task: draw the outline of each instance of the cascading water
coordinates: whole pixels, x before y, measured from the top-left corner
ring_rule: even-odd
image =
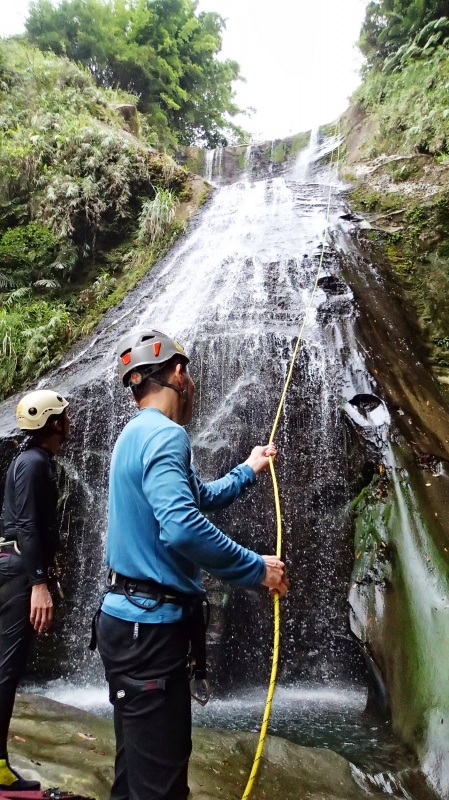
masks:
[[[65,579],[69,599],[52,654],[53,674],[77,683],[99,683],[101,675],[100,661],[86,650],[90,619],[100,598],[107,501],[107,479],[110,454],[116,438],[134,409],[116,377],[114,344],[130,327],[152,326],[179,338],[189,354],[197,392],[195,419],[190,430],[196,467],[204,481],[219,475],[246,458],[252,446],[267,440],[300,324],[316,274],[326,222],[327,187],[322,177],[314,178],[313,166],[318,156],[335,147],[335,141],[322,145],[315,136],[298,166],[286,175],[253,182],[243,179],[216,192],[184,237],[105,321],[88,343],[77,349],[45,383],[70,394],[75,435],[62,460],[65,487],[61,522],[69,553]],[[339,256],[329,242],[347,208],[337,186],[333,196],[322,278],[305,333],[277,437],[279,456],[277,467],[284,522],[284,554],[292,586],[282,605],[281,687],[320,684],[338,695],[338,685],[351,683],[352,689],[341,690],[336,714],[363,706],[362,669],[349,635],[347,589],[352,563],[352,534],[348,506],[354,490],[346,449],[348,432],[341,409],[353,397],[373,394],[373,382],[366,370],[354,335],[352,293],[340,276]],[[271,602],[266,592],[231,590],[207,578],[212,606],[210,641],[216,694],[250,690],[249,703],[255,709],[258,687],[265,686],[269,671],[272,622]],[[262,553],[274,552],[274,513],[269,475],[260,477],[256,488],[231,508],[214,516],[217,524],[241,543]],[[319,698],[284,689],[291,719]],[[206,154],[206,178],[220,177],[223,148]],[[232,726],[244,705],[232,700],[228,720]],[[211,723],[227,724],[223,715],[211,708]],[[274,730],[289,736],[289,726],[275,723]],[[331,734],[314,740],[333,746]],[[40,663],[41,674],[49,674],[45,664]],[[256,724],[248,715],[246,725]]]
[[[213,150],[206,150],[205,157],[205,164],[204,177],[208,182],[212,182],[213,166],[214,165],[215,153],[217,151]]]
[[[249,144],[246,149],[244,159],[244,178],[247,179],[251,178],[254,158],[253,145]]]

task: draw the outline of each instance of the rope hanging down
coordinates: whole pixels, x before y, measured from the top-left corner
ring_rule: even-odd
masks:
[[[251,772],[242,799],[247,800],[252,792],[262,756],[268,728],[277,676],[280,646],[280,599],[277,592],[274,596],[274,635],[272,665],[266,703],[256,752]],[[292,379],[293,371],[305,328],[316,292],[324,258],[330,212],[332,192],[332,183],[329,181],[329,187],[326,214],[326,224],[324,229],[320,259],[312,292],[300,329],[293,353],[288,374],[284,386],[268,443],[273,443],[275,437],[288,390]],[[278,484],[273,459],[270,457],[270,469],[273,485],[277,532],[276,555],[281,559],[282,543],[282,519]],[[337,177],[340,157],[340,140],[337,147],[336,169]],[[330,170],[333,164],[335,150],[331,151]],[[336,127],[336,135],[340,135],[339,123]]]

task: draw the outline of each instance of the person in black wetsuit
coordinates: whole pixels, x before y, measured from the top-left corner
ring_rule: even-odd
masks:
[[[0,556],[0,790],[27,791],[41,788],[38,782],[25,780],[8,764],[7,739],[17,686],[24,670],[33,632],[43,633],[50,627],[53,615],[53,603],[47,584],[48,571],[59,545],[57,514],[58,490],[54,455],[69,436],[70,426],[67,410],[68,402],[61,395],[49,390],[39,390],[26,395],[17,406],[17,419],[19,427],[30,434],[19,448],[7,472],[1,521]]]

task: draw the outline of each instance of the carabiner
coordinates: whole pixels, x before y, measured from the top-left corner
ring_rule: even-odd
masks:
[[[194,677],[190,681],[190,691],[191,697],[203,707],[206,705],[209,700],[210,696],[210,685],[208,680],[204,678],[199,680]],[[195,691],[195,684],[197,684],[198,695]],[[199,690],[201,686],[201,694]]]

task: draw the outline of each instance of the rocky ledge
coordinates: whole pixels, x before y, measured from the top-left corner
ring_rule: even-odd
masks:
[[[112,776],[114,748],[112,721],[36,695],[23,694],[17,698],[11,730],[10,749],[12,763],[28,778],[39,779],[44,788],[52,786],[104,800],[108,797]],[[330,750],[301,747],[279,738],[269,736],[267,742],[259,777],[252,796],[253,800],[272,797],[281,800],[360,800],[375,796],[358,786],[352,778],[350,765],[345,759]],[[217,798],[236,800],[241,798],[251,766],[257,739],[255,734],[195,728],[190,774],[192,800],[211,800]]]

